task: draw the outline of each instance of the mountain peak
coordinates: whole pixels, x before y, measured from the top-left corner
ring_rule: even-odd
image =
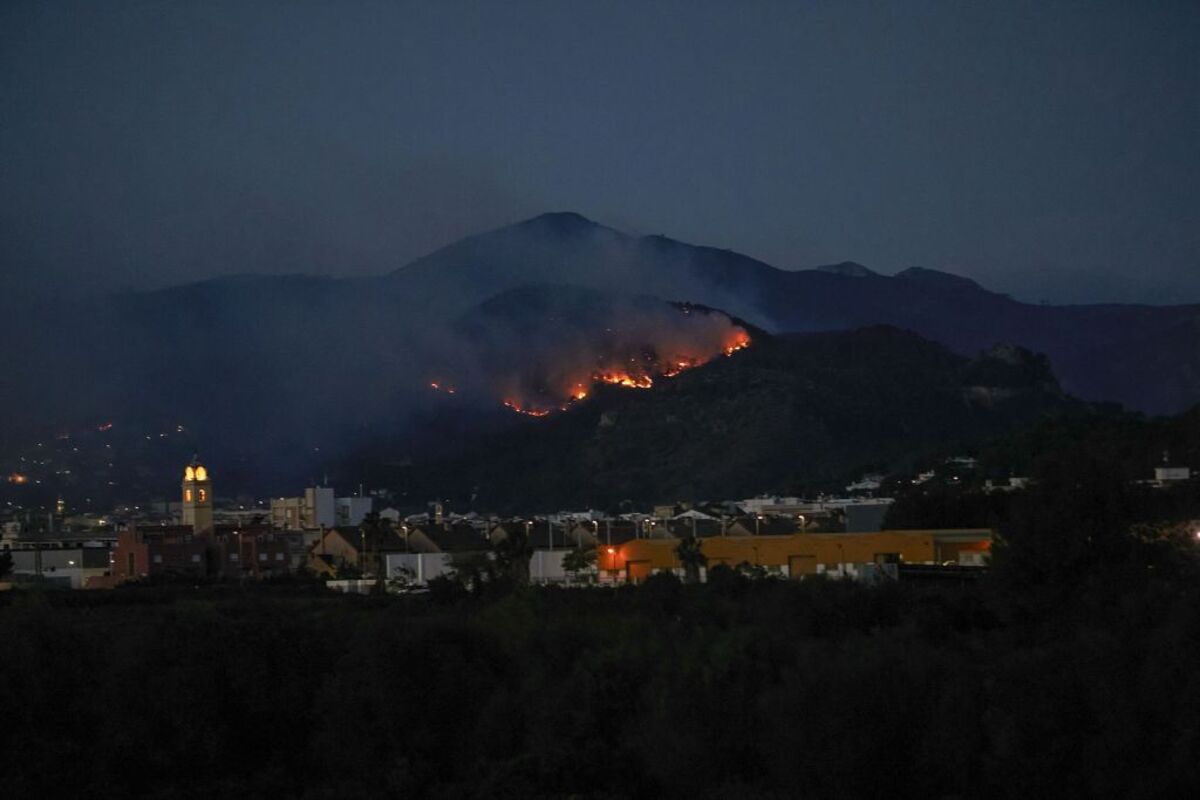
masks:
[[[560,235],[568,235],[591,231],[603,227],[597,223],[576,212],[563,211],[559,212],[547,212],[519,223],[516,227],[527,228],[533,228]]]

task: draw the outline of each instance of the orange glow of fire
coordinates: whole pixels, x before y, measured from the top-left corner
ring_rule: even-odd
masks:
[[[647,390],[653,388],[656,378],[674,378],[685,371],[707,364],[717,356],[730,356],[749,347],[752,342],[749,333],[740,327],[732,326],[724,340],[715,351],[698,355],[686,352],[650,359],[629,358],[630,366],[602,365],[579,380],[580,373],[575,373],[576,379],[555,400],[553,392],[546,399],[550,404],[536,403],[527,404],[511,397],[502,401],[503,405],[516,413],[537,418],[549,416],[556,411],[564,411],[588,398],[597,384],[607,384],[626,388]],[[440,381],[429,381],[429,387],[436,391],[455,394],[455,388]]]
[[[526,408],[511,400],[505,400],[504,405],[515,412],[521,414],[534,417],[543,417],[547,416],[552,412],[548,409]]]
[[[26,484],[28,481],[28,477],[23,474],[13,472],[8,477],[8,482],[17,485]]]
[[[653,388],[653,379],[646,375],[632,375],[626,372],[609,371],[596,373],[592,376],[595,381],[631,388],[646,389]]]
[[[672,378],[687,370],[704,365],[712,360],[712,356],[680,354],[648,366],[650,373],[617,368],[604,368],[591,373],[587,382],[575,382],[565,393],[566,400],[558,406],[526,406],[513,399],[504,400],[504,405],[516,413],[536,417],[545,417],[556,411],[566,411],[573,404],[583,401],[591,394],[591,385],[606,384],[637,389],[651,389],[654,384],[654,374],[666,378]],[[749,347],[752,341],[750,335],[743,329],[734,327],[719,351],[718,355],[730,356]],[[432,384],[436,390],[440,388],[438,384]]]
[[[736,329],[734,336],[733,341],[726,345],[723,352],[727,356],[731,356],[736,352],[750,346],[751,340],[749,336],[744,330]]]

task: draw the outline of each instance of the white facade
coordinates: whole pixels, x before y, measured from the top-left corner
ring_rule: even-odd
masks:
[[[794,510],[806,504],[801,498],[791,497],[763,496],[765,497],[757,497],[741,501],[738,505],[750,514],[784,514],[795,513]]]
[[[1180,467],[1160,466],[1155,468],[1155,481],[1160,484],[1181,481],[1185,481],[1190,479],[1190,469],[1187,467]]]
[[[566,554],[571,551],[564,549],[557,550],[539,549],[532,554],[530,561],[530,580],[535,583],[558,582],[566,582],[567,574],[563,566],[563,560]]]
[[[423,586],[433,579],[453,571],[451,553],[393,553],[385,556],[385,574],[389,580],[405,578],[414,585]]]

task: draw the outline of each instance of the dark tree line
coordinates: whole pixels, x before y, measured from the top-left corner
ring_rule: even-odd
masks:
[[[1195,720],[1200,701],[1200,588],[1188,553],[1173,567],[1133,576],[1073,580],[1070,591],[1047,591],[1057,575],[1017,582],[1005,567],[983,585],[953,588],[895,584],[872,588],[837,582],[754,580],[727,568],[715,567],[707,584],[690,586],[666,575],[617,591],[530,589],[417,597],[331,597],[280,586],[247,590],[161,586],[98,594],[12,593],[0,613],[0,680],[4,693],[0,748],[10,754],[3,778],[7,797],[39,796],[47,781],[120,797],[729,797],[1181,795],[1200,780]]]

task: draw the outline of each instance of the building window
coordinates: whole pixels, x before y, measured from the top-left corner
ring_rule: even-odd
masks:
[[[207,495],[205,489],[202,488],[198,490],[198,500],[202,503],[206,501]]]
[[[152,556],[153,562],[157,564],[161,564],[163,559],[161,554],[156,554]]]
[[[282,553],[276,553],[275,557],[276,561],[283,561],[284,559],[284,554]]]
[[[184,502],[192,502],[192,490],[189,488],[184,490]]]
[[[235,562],[239,560],[239,555],[236,553],[230,553],[229,556],[229,560],[233,562]]]
[[[191,561],[194,563],[198,563],[200,560],[200,555],[198,554],[193,554],[191,557]]]
[[[268,554],[264,553],[260,553],[259,556],[259,560],[262,561],[267,561],[268,559]]]

